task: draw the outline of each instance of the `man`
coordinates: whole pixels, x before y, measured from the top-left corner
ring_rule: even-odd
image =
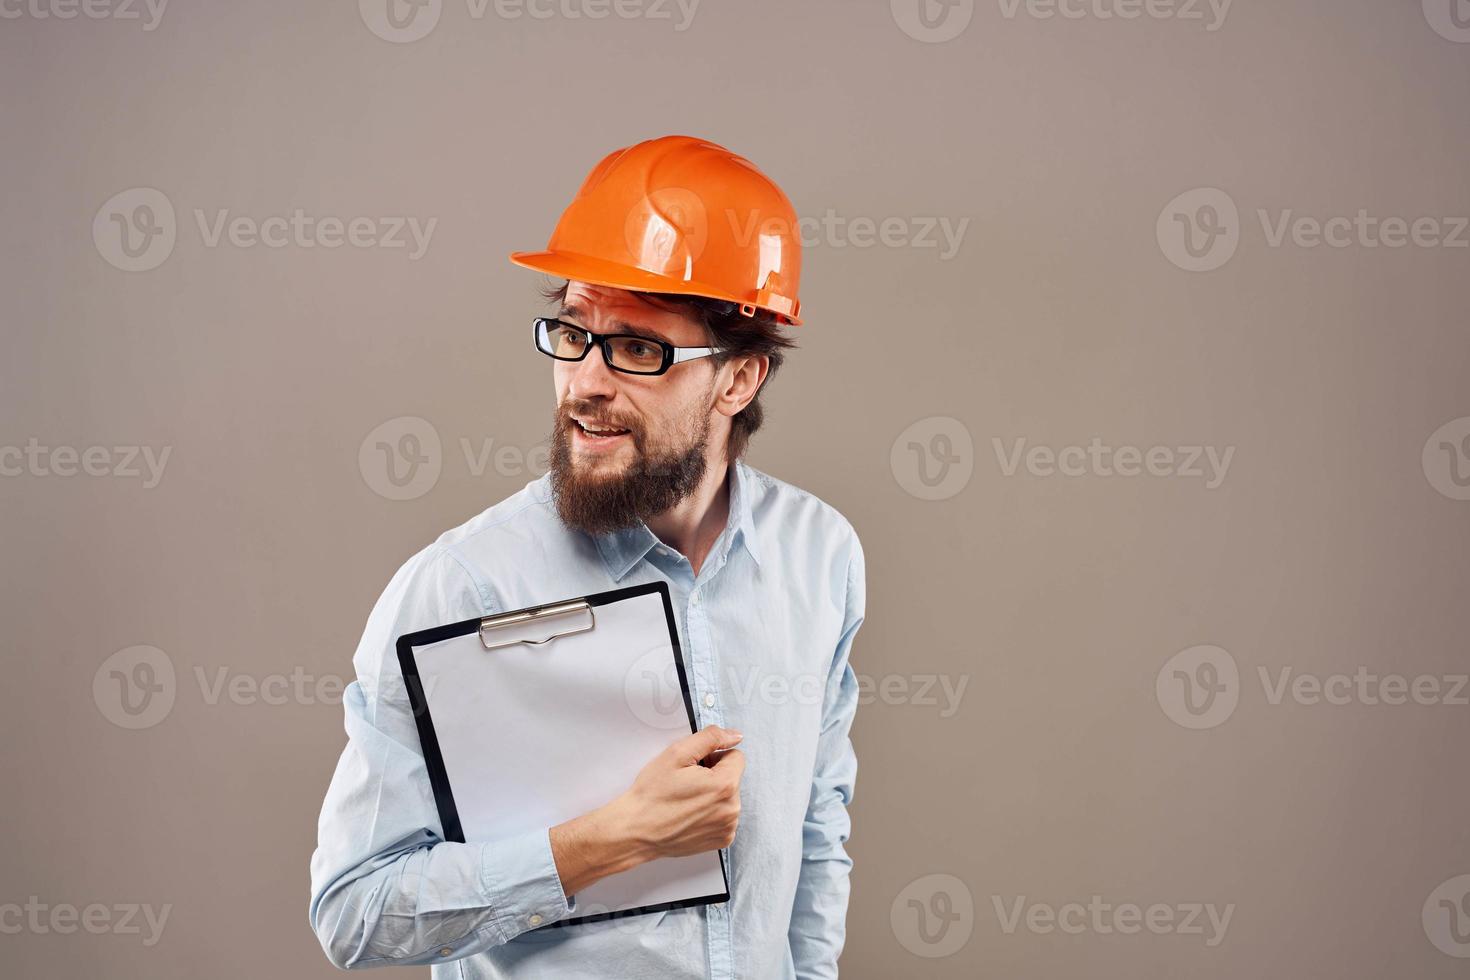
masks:
[[[513,254],[513,262],[562,278],[554,316],[535,319],[536,347],[552,358],[556,401],[550,473],[440,538],[401,567],[372,612],[355,659],[357,678],[344,697],[348,742],[323,806],[312,870],[311,922],[331,961],[342,967],[433,963],[436,976],[500,978],[835,978],[849,892],[848,813],[857,765],[848,735],[858,697],[849,651],[864,614],[864,555],[852,527],[830,505],[745,465],[740,455],[762,420],[760,390],[791,345],[781,328],[799,324],[797,220],[785,195],[750,163],[711,142],[667,136],[615,152],[590,174],[543,252]],[[445,842],[394,649],[400,634],[573,596],[659,580],[668,582],[699,728],[650,761],[623,795],[590,814],[511,839],[476,843]],[[576,893],[598,880],[650,860],[725,848],[730,902],[548,929],[542,927],[576,914]],[[487,751],[536,753],[531,736]]]

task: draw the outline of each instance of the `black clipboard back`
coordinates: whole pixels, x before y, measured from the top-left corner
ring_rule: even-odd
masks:
[[[493,656],[497,649],[522,643],[540,645],[564,636],[594,630],[597,607],[648,594],[658,593],[663,607],[679,685],[691,733],[697,730],[694,708],[667,583],[659,581],[525,607],[401,635],[397,641],[397,655],[415,721],[445,841],[465,843],[465,836],[415,656],[415,649],[478,632],[487,656]],[[729,878],[724,849],[717,852],[725,888],[722,894],[622,910],[576,915],[537,927],[536,931],[718,903],[729,901]],[[544,638],[502,640],[495,635],[497,630],[533,625],[545,627]],[[586,624],[567,625],[567,617],[585,614]]]

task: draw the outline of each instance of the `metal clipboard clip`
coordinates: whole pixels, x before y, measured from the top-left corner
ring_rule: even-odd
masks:
[[[595,628],[595,615],[592,605],[584,600],[573,600],[529,608],[515,612],[482,618],[478,630],[481,643],[487,651],[523,643],[530,645],[542,645],[560,637],[591,631]],[[588,618],[587,624],[559,631],[540,639],[529,639],[523,638],[493,641],[488,634],[496,630],[531,623],[584,611]]]

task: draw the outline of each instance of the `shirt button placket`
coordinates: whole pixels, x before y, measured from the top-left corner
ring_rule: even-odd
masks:
[[[698,713],[702,726],[723,724],[721,713],[717,709],[718,700],[715,668],[707,624],[700,605],[700,594],[697,587],[690,592],[687,613],[688,630],[696,687],[696,697],[701,709]]]
[[[699,590],[697,586],[691,590],[687,607],[687,629],[697,693],[703,691],[697,700],[703,725],[723,724],[722,713],[717,710],[718,698],[713,650],[707,622],[702,612]],[[723,903],[703,906],[706,916],[708,953],[712,980],[730,980],[733,976],[732,925],[727,906]]]

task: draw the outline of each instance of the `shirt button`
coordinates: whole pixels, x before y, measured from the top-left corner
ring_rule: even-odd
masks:
[[[700,599],[698,592],[692,592],[690,599],[691,604],[697,605],[699,603]]]
[[[537,914],[532,914],[529,918],[530,925],[535,926],[540,925],[543,920],[541,915]]]
[[[449,956],[453,953],[453,949],[449,947],[442,947],[438,952],[441,957],[445,957]]]
[[[715,703],[715,696],[711,693],[707,693],[703,700],[703,702],[706,708],[713,707]]]

